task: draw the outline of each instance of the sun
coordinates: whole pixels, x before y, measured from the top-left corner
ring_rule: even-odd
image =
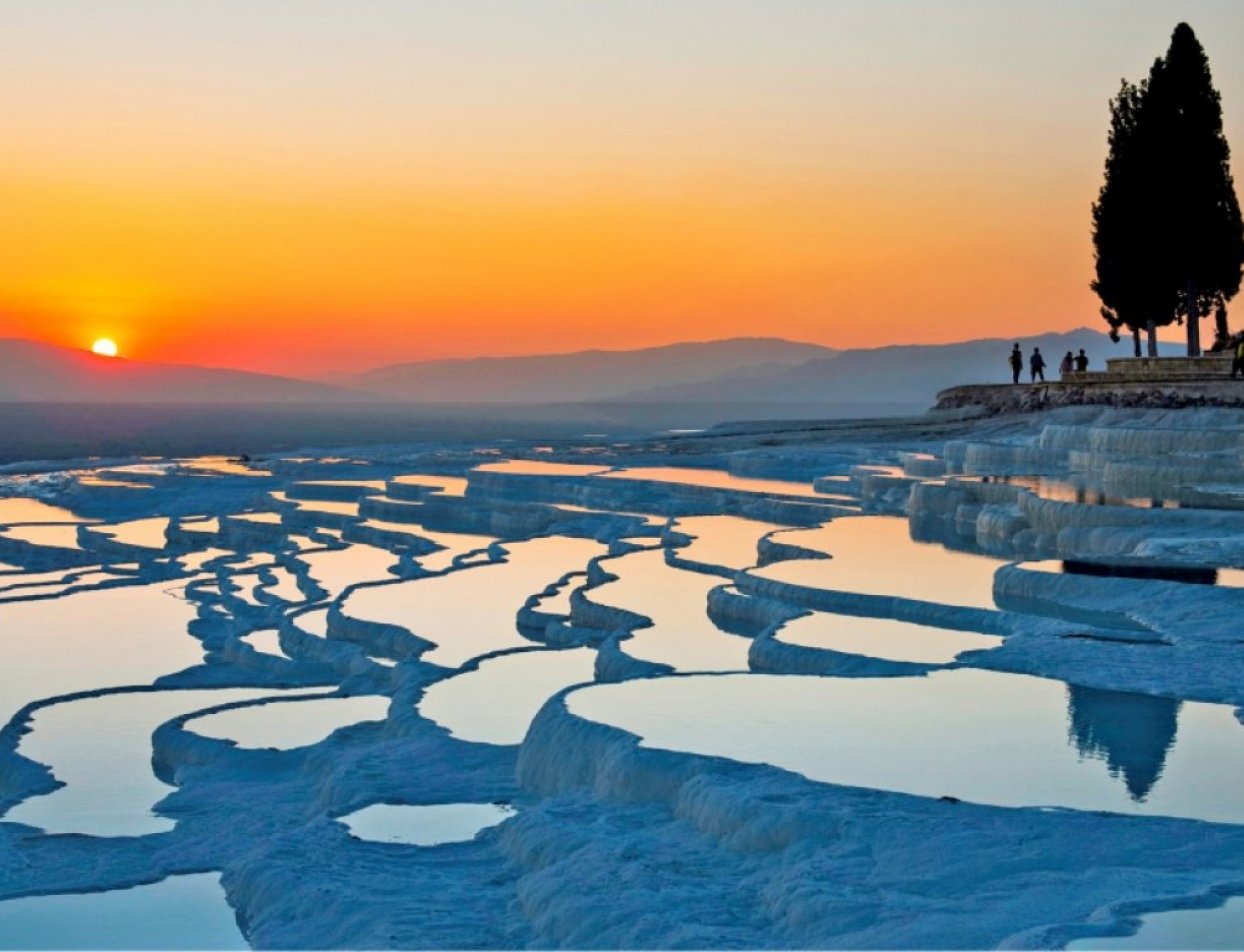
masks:
[[[91,350],[94,354],[107,357],[116,357],[118,354],[118,348],[116,342],[109,338],[99,338],[92,345]]]

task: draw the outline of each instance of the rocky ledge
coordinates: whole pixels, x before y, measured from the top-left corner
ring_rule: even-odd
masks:
[[[990,414],[1037,411],[1066,406],[1091,405],[1168,409],[1210,406],[1244,408],[1244,381],[1220,377],[1200,380],[1123,380],[1061,381],[1032,385],[989,384],[955,386],[939,393],[934,410],[980,408]]]

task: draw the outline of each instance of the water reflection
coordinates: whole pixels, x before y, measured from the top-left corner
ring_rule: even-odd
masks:
[[[775,540],[827,553],[829,560],[797,560],[777,563],[752,571],[755,575],[810,587],[881,596],[892,596],[949,605],[994,609],[993,578],[999,560],[947,549],[942,546],[914,540],[906,518],[889,516],[853,516],[833,520],[819,528],[776,533]]]
[[[392,577],[389,571],[398,561],[393,553],[378,547],[362,544],[353,544],[345,548],[325,550],[300,554],[298,560],[307,566],[311,579],[331,596],[337,596],[348,586],[365,581],[381,580]]]
[[[1049,806],[1140,815],[1174,816],[1237,824],[1244,822],[1244,801],[1239,794],[1239,778],[1244,775],[1244,733],[1230,705],[1183,702],[1177,740],[1171,728],[1169,707],[1105,703],[1079,710],[1079,721],[1094,724],[1085,734],[1120,765],[1114,776],[1096,757],[1082,757],[1067,730],[1067,685],[1050,679],[958,668],[915,678],[846,678],[744,674],[647,679],[576,689],[566,700],[571,713],[640,735],[645,746],[720,756],[741,762],[766,763],[823,782],[1007,806]],[[1131,718],[1145,718],[1150,739],[1138,750],[1115,733]],[[1154,773],[1155,751],[1164,752],[1165,768]],[[1148,784],[1143,800],[1134,794]]]
[[[423,656],[423,660],[453,668],[473,657],[508,648],[531,646],[531,642],[518,633],[515,614],[533,592],[540,591],[572,570],[582,570],[591,558],[604,552],[604,547],[595,541],[562,537],[547,537],[507,545],[507,560],[426,578],[355,590],[343,604],[343,613],[353,618],[398,625],[437,645]]]
[[[340,818],[357,839],[420,846],[433,846],[447,843],[469,841],[484,829],[497,825],[515,813],[511,806],[494,803],[451,803],[428,805],[375,804]]]
[[[708,593],[722,582],[717,576],[673,568],[667,565],[662,550],[649,550],[632,553],[605,563],[606,570],[618,578],[588,592],[591,601],[645,615],[652,621],[651,627],[638,629],[631,638],[623,642],[622,649],[628,656],[670,666],[679,671],[747,670],[750,640],[720,630],[707,615]]]
[[[193,718],[186,722],[187,729],[202,736],[234,741],[240,747],[248,748],[293,749],[318,743],[338,729],[364,722],[377,723],[385,721],[390,701],[387,697],[373,695],[347,696],[302,701],[275,701],[264,704],[230,709]]]
[[[419,474],[408,474],[394,477],[393,483],[405,486],[421,486],[445,496],[463,496],[466,490],[467,482],[466,478],[443,475]]]
[[[429,687],[417,706],[420,715],[448,729],[452,736],[462,740],[502,745],[514,745],[522,741],[533,718],[548,698],[569,685],[593,681],[595,652],[587,647],[554,651],[540,650],[516,652],[485,660],[475,669],[438,682]]]
[[[774,524],[733,516],[713,516],[680,517],[674,526],[677,532],[693,537],[691,543],[676,550],[680,558],[733,569],[739,569],[755,565],[758,560],[758,547],[760,538],[767,533],[781,528]]]
[[[52,505],[34,498],[17,496],[0,498],[0,524],[52,522],[63,522],[76,523],[86,521],[71,511],[62,507]]]
[[[155,884],[95,893],[28,897],[0,902],[0,949],[217,949],[247,949],[216,873],[171,876]]]
[[[822,612],[813,612],[786,623],[776,636],[781,642],[817,649],[896,661],[935,664],[949,664],[965,652],[991,649],[1003,643],[1001,637],[924,625],[887,618],[860,617]]]
[[[1140,927],[1134,935],[1086,938],[1072,942],[1067,946],[1068,950],[1167,950],[1175,949],[1220,950],[1240,949],[1244,941],[1244,898],[1236,897],[1227,900],[1222,906],[1210,909],[1202,908],[1179,909],[1157,912],[1140,917]]]
[[[0,605],[0,648],[5,662],[0,665],[0,718],[6,720],[25,704],[38,699],[95,688],[146,683],[164,675],[201,663],[204,657],[202,644],[188,634],[188,626],[196,617],[195,607],[162,582],[152,585],[124,587],[78,593],[50,601],[8,602]]]
[[[1105,761],[1112,777],[1122,777],[1132,799],[1139,802],[1145,799],[1163,772],[1167,755],[1175,743],[1180,702],[1174,699],[1068,685],[1068,736],[1083,756]]]
[[[101,526],[98,531],[118,543],[142,548],[163,549],[166,544],[166,533],[169,523],[168,517],[154,517]]]
[[[605,472],[609,467],[604,465],[592,464],[567,463],[548,461],[517,459],[511,459],[500,462],[488,463],[476,467],[476,471],[528,475],[553,476],[586,476]]]
[[[1012,485],[1031,491],[1041,498],[1053,501],[1102,506],[1124,506],[1134,508],[1173,509],[1180,508],[1180,501],[1174,498],[1157,498],[1138,496],[1124,496],[1107,492],[1099,486],[1083,477],[1063,479],[1037,476],[984,476],[979,479],[984,483],[998,483]],[[969,481],[969,477],[957,477],[963,481]]]
[[[78,833],[96,836],[139,836],[173,829],[173,819],[153,814],[153,806],[173,789],[152,774],[152,734],[159,725],[179,715],[213,705],[298,692],[276,692],[270,689],[210,689],[181,691],[128,692],[81,699],[40,709],[34,716],[29,733],[22,738],[19,753],[49,767],[64,786],[19,803],[4,814],[3,820],[37,827],[49,833]]]
[[[204,456],[180,461],[181,466],[198,474],[206,474],[224,476],[264,477],[272,475],[269,471],[251,467],[248,461],[243,458],[233,458],[218,456]]]
[[[78,540],[78,529],[76,524],[32,524],[0,527],[3,538],[34,545],[68,549],[81,549]]]
[[[1190,565],[1175,565],[1136,561],[1126,562],[1107,562],[1096,560],[1062,560],[1051,559],[1022,563],[1022,567],[1026,570],[1057,574],[1079,575],[1095,577],[1161,581],[1237,588],[1244,587],[1244,570],[1221,567]]]
[[[769,495],[806,497],[821,499],[827,498],[824,494],[816,492],[809,482],[740,476],[721,470],[666,466],[668,467],[639,467],[617,470],[602,474],[604,478],[639,480],[670,483]]]

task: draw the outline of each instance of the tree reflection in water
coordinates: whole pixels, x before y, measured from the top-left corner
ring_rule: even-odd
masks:
[[[1068,685],[1068,736],[1082,756],[1104,760],[1112,777],[1122,777],[1133,801],[1143,801],[1162,774],[1167,756],[1175,740],[1180,701],[1147,695]]]

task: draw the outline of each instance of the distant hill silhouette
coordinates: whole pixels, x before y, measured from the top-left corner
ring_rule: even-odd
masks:
[[[396,365],[336,378],[337,385],[244,371],[123,360],[24,340],[0,339],[0,402],[245,404],[363,402],[543,407],[545,417],[563,416],[553,405],[630,406],[644,414],[657,405],[702,407],[713,420],[746,418],[757,412],[811,416],[886,415],[919,412],[931,406],[938,391],[957,384],[1009,381],[1006,359],[1014,338],[971,341],[944,345],[913,345],[842,351],[774,338],[743,338],[622,351],[593,351],[541,356],[434,361]],[[1057,379],[1057,365],[1064,351],[1085,348],[1094,368],[1103,369],[1106,356],[1127,356],[1130,344],[1111,344],[1105,334],[1085,329],[1020,339],[1026,356],[1036,344],[1047,357],[1049,379]],[[1179,353],[1179,345],[1163,345],[1164,352]]]
[[[811,360],[793,367],[750,368],[740,372],[728,372],[710,380],[645,390],[637,388],[622,399],[649,402],[746,403],[783,401],[838,404],[882,399],[897,404],[912,404],[928,408],[939,391],[958,384],[1010,382],[1007,357],[1013,344],[1019,340],[1026,359],[1036,345],[1047,360],[1046,379],[1058,380],[1058,365],[1066,351],[1084,348],[1090,359],[1090,369],[1104,370],[1106,357],[1130,357],[1130,341],[1113,344],[1106,335],[1086,328],[1068,332],[1043,334],[1035,337],[986,339],[941,345],[905,345],[843,351],[831,357]],[[1180,354],[1179,344],[1162,345],[1162,353]],[[1023,379],[1029,379],[1026,364]]]
[[[831,348],[773,338],[742,338],[717,341],[680,343],[666,346],[620,351],[592,350],[565,354],[431,361],[399,364],[333,379],[352,389],[364,390],[390,398],[422,402],[551,403],[613,400],[635,391],[706,381],[726,373],[761,374],[836,354]]]
[[[272,375],[185,365],[150,363],[102,357],[90,353],[21,339],[0,339],[0,402],[111,403],[285,403],[359,400],[368,398],[333,386]]]

